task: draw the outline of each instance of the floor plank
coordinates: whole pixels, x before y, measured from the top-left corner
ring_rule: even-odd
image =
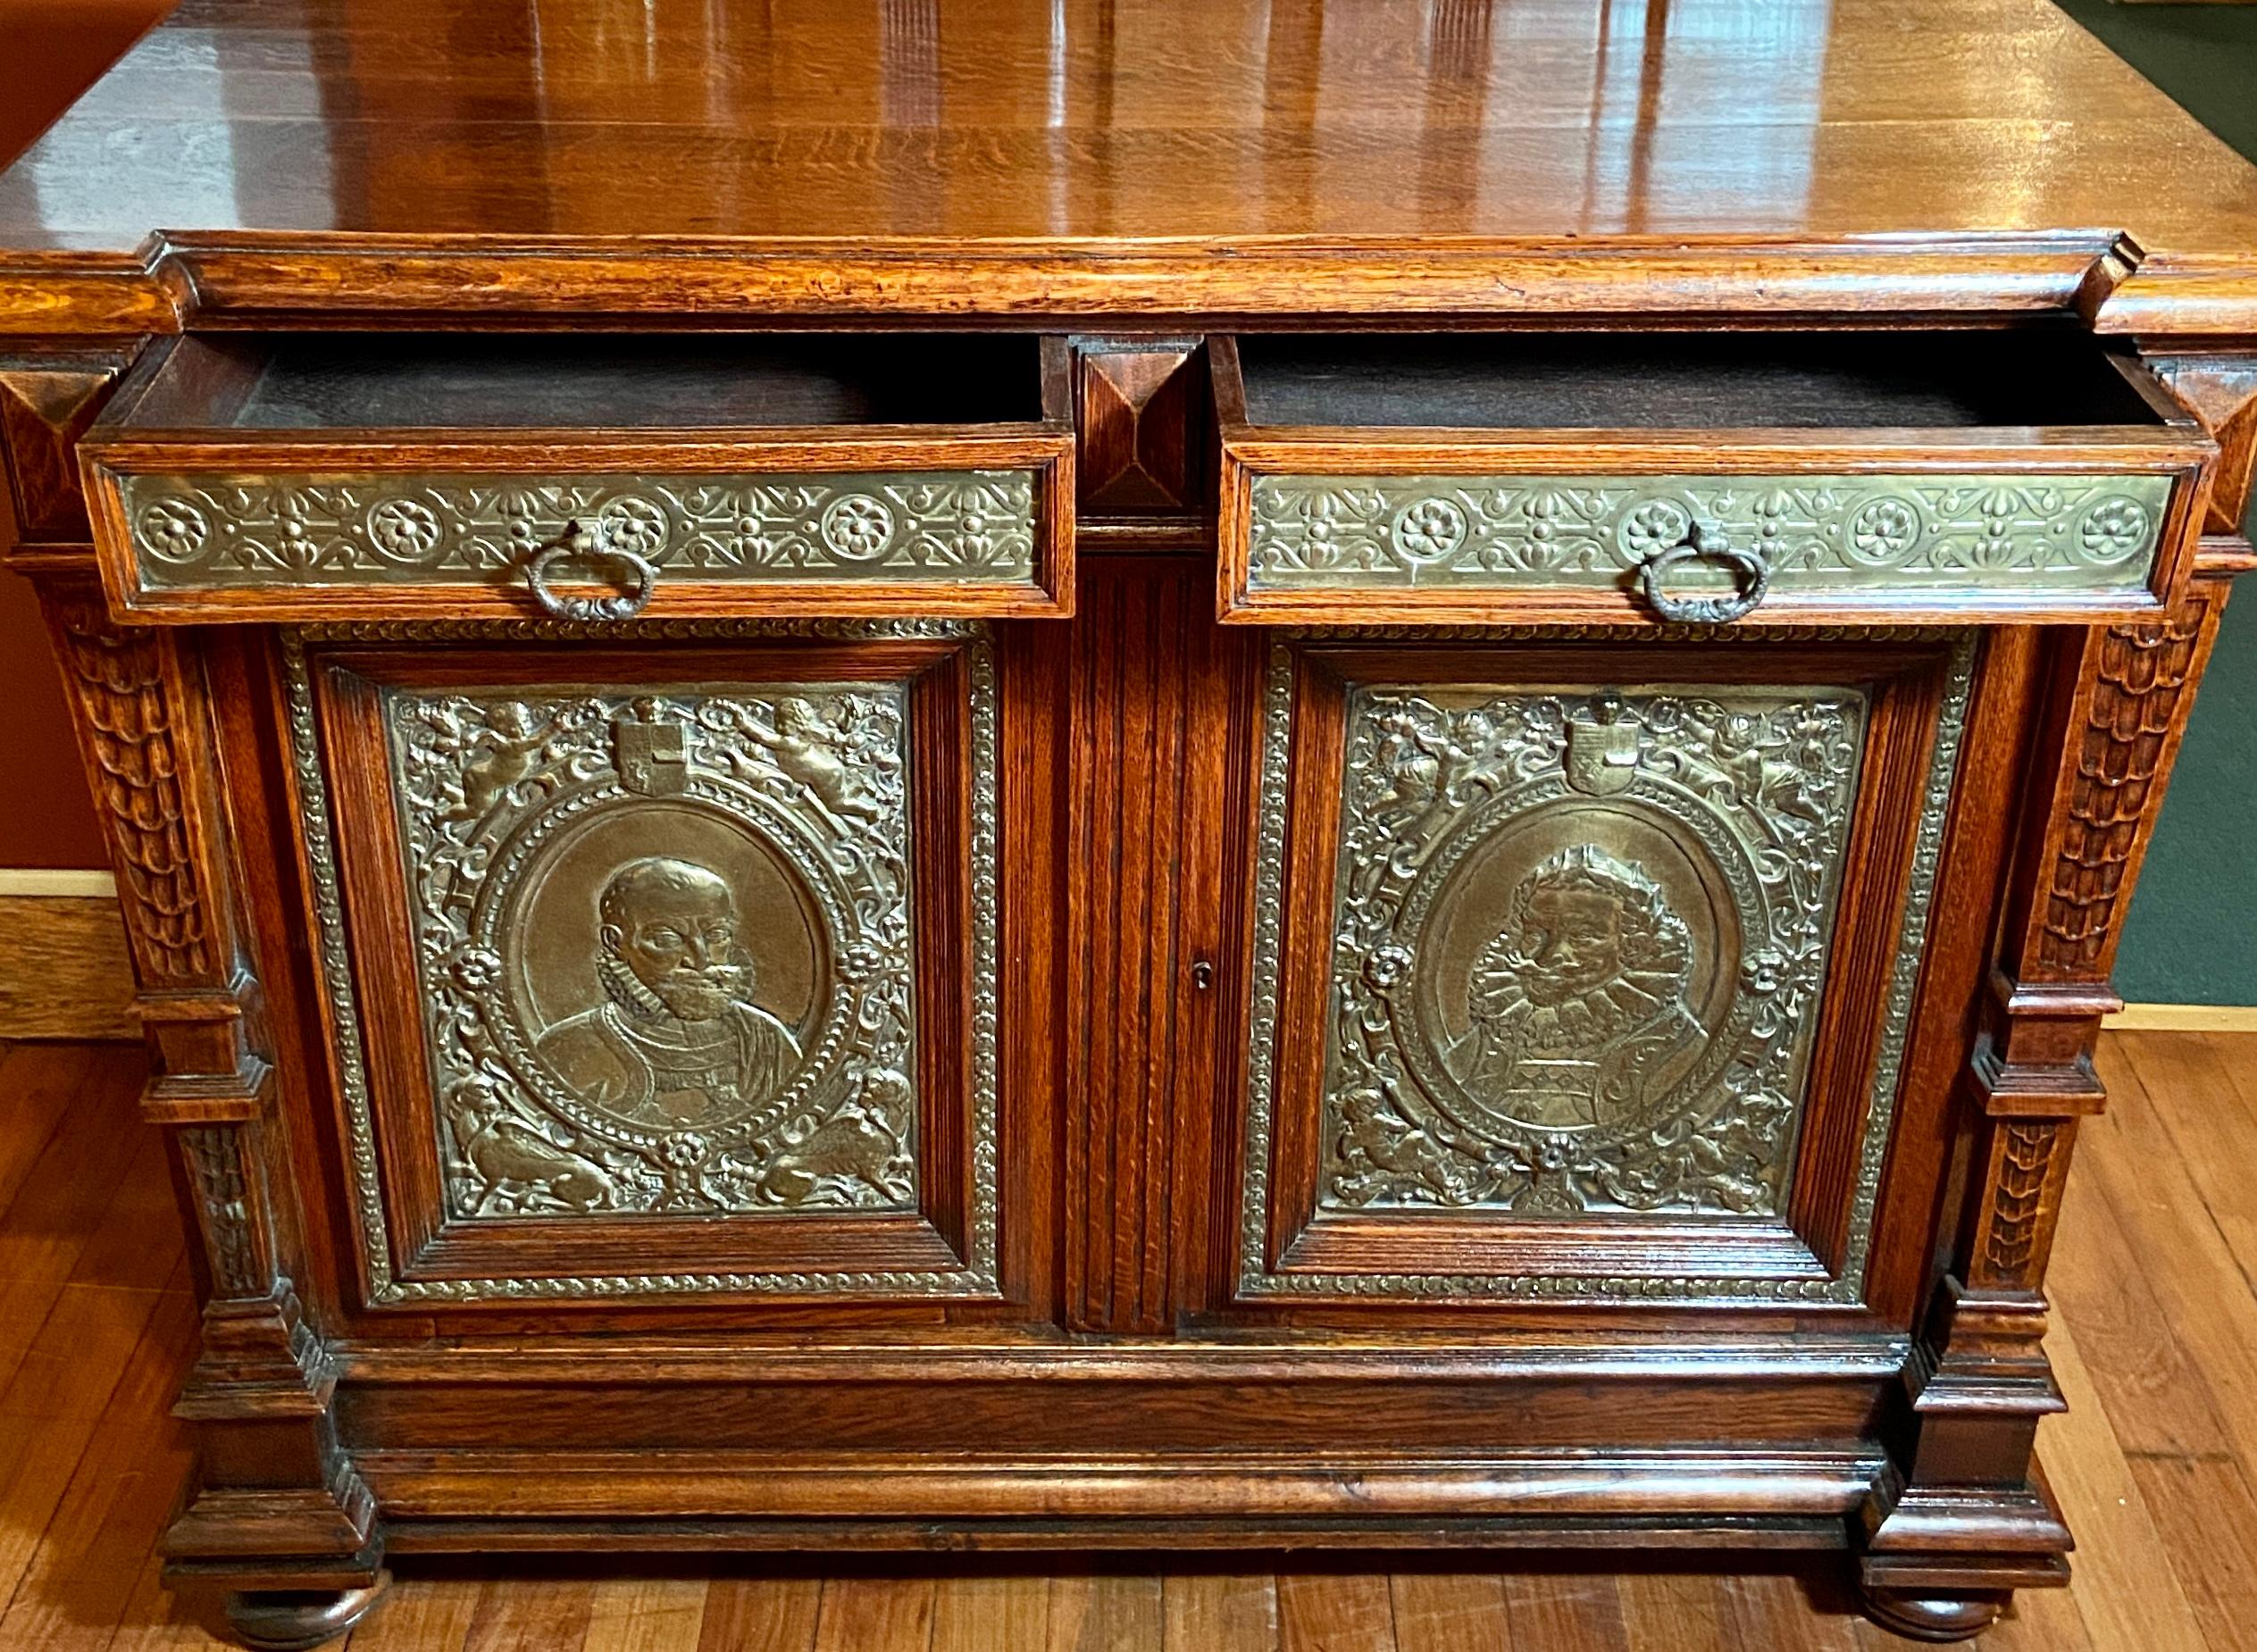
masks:
[[[932,1652],[986,1652],[989,1648],[1041,1648],[1049,1637],[1049,1580],[1042,1575],[1007,1575],[942,1579],[937,1585],[931,1645]]]
[[[1389,1580],[1384,1574],[1281,1573],[1276,1577],[1281,1652],[1392,1652],[1394,1637]]]
[[[815,1642],[822,1583],[812,1577],[718,1577],[708,1584],[698,1652],[810,1652]]]
[[[1275,1652],[1279,1643],[1279,1612],[1276,1580],[1269,1574],[1191,1574],[1167,1576],[1163,1586],[1163,1643],[1166,1652]]]
[[[1528,1640],[1516,1634],[1502,1577],[1450,1573],[1403,1573],[1392,1575],[1389,1581],[1394,1643],[1397,1652],[1504,1652],[1511,1647],[1541,1648],[1544,1643]]]
[[[376,1607],[349,1638],[348,1652],[464,1652],[479,1606],[483,1585],[474,1579],[414,1577],[402,1580],[381,1598]]]
[[[876,1578],[855,1576],[825,1580],[823,1586],[815,1642],[815,1652],[926,1652],[932,1636],[936,1586],[931,1578]]]

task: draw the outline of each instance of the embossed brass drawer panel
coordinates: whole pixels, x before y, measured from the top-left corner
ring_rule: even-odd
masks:
[[[1231,622],[1418,619],[1443,622],[2071,621],[2161,607],[2186,576],[2214,448],[2199,425],[2143,370],[2072,332],[2036,335],[1769,335],[1219,339],[1212,351],[1221,438],[1220,613]]]
[[[600,620],[634,615],[1061,615],[1071,612],[1074,486],[1064,346],[1055,339],[869,335],[709,338],[183,338],[141,366],[80,446],[103,576],[121,610],[194,622],[500,615]]]

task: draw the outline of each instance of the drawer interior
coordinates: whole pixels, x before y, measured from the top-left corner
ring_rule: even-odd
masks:
[[[1238,340],[1246,423],[1259,427],[1325,426],[1457,429],[1969,429],[2027,426],[2161,426],[2164,415],[2088,335],[2045,330],[2023,332],[1489,334],[1449,336],[1244,336]]]
[[[1036,337],[919,335],[414,337],[391,335],[310,334],[184,338],[132,404],[107,421],[146,430],[284,431],[331,430],[722,429],[1033,425],[1045,420],[1041,340]]]

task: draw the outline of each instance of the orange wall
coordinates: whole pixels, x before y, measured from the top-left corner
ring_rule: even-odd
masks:
[[[96,867],[108,863],[80,775],[79,761],[36,601],[26,580],[0,573],[0,770],[8,797],[0,809],[0,867]],[[170,0],[0,0],[0,166],[17,155],[144,30],[170,10]],[[0,538],[13,541],[13,529],[4,488],[0,488]]]

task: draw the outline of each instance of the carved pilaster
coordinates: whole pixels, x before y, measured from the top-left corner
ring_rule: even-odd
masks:
[[[372,1501],[339,1448],[328,1410],[334,1382],[320,1338],[305,1321],[292,1283],[295,1221],[276,1192],[288,1186],[261,997],[242,930],[210,705],[192,633],[113,625],[91,583],[51,576],[40,591],[74,713],[88,778],[107,832],[139,989],[136,1003],[156,1059],[141,1111],[171,1131],[205,1267],[202,1346],[176,1410],[201,1425],[197,1488],[164,1540],[172,1574],[243,1589],[356,1589],[376,1581],[382,1555]]]
[[[1933,1298],[1904,1382],[1909,1409],[1896,1464],[1865,1506],[1862,1578],[1877,1617],[1901,1631],[1936,1639],[1979,1631],[2015,1587],[2065,1581],[2071,1541],[2033,1457],[2038,1423],[2063,1404],[2041,1345],[2047,1322],[2043,1284],[2079,1118],[2098,1111],[2105,1098],[2092,1062],[2102,1016],[2119,1005],[2107,980],[2138,872],[2223,607],[2225,586],[2202,582],[2169,614],[2068,634],[2058,652],[2046,728],[2052,766],[2033,787],[2025,855],[2015,871],[1985,1026],[1960,1084],[1969,1170],[1948,1265]]]

